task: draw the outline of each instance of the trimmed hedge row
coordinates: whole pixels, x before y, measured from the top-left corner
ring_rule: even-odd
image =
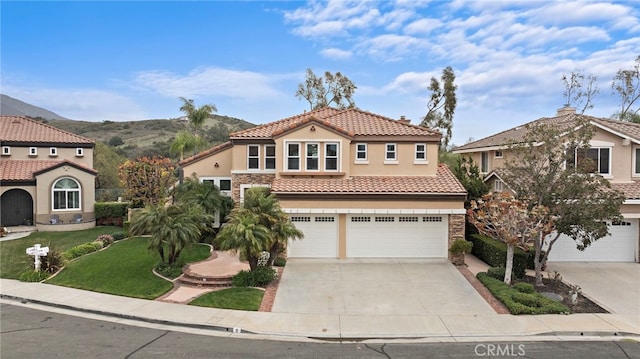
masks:
[[[478,234],[471,234],[470,239],[473,243],[473,247],[471,253],[488,264],[493,267],[505,267],[506,261],[507,245],[504,243],[489,237]],[[522,278],[525,274],[525,269],[527,268],[528,254],[519,248],[516,248],[514,252],[513,265],[513,275],[517,278]]]
[[[129,204],[128,202],[96,202],[94,207],[95,211],[96,221],[98,225],[113,225],[122,226],[123,218],[127,215],[127,211]]]
[[[532,286],[527,283],[519,283],[511,287],[502,281],[494,278],[483,272],[479,272],[476,277],[492,294],[506,306],[511,313],[515,315],[522,314],[570,314],[570,309],[562,303],[551,300],[534,291]]]

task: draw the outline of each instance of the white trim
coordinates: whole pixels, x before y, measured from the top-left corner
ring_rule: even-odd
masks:
[[[355,163],[360,164],[366,162],[368,165],[368,144],[366,143],[361,142],[355,144]],[[364,145],[364,151],[360,151],[360,152],[364,152],[365,157],[363,159],[359,159],[358,156],[358,146],[360,145]]]
[[[29,156],[37,156],[38,154],[38,152],[37,147],[30,147],[29,150]]]
[[[51,206],[51,210],[54,212],[75,211],[82,210],[83,204],[82,200],[83,191],[81,182],[75,178],[69,176],[65,176],[57,179],[51,184],[50,194]],[[56,209],[55,206],[54,193],[56,192],[55,185],[60,181],[64,179],[70,179],[75,182],[78,186],[77,193],[78,191],[78,208],[62,208]],[[68,204],[68,198],[66,195],[69,192],[65,190],[65,200],[66,204]]]
[[[49,156],[52,157],[57,157],[58,155],[57,147],[50,147],[49,150]]]
[[[261,146],[258,144],[248,144],[246,145],[247,151],[247,167],[246,165],[247,171],[252,171],[252,172],[261,170],[260,162],[261,156],[260,157],[261,151]],[[257,159],[257,168],[250,168],[250,159]],[[251,156],[250,151],[251,147],[257,148],[258,151],[257,156]]]
[[[387,161],[391,162],[392,161],[397,161],[398,159],[398,148],[397,143],[385,143],[384,153],[384,157],[385,165]],[[392,152],[393,152],[394,156],[393,158],[387,158],[387,153],[389,152],[387,146],[390,146],[388,145],[393,145],[394,149]]]
[[[84,155],[84,149],[80,147],[79,147],[77,148],[76,149],[76,157],[83,157]]]
[[[277,166],[276,145],[274,144],[265,144],[264,147],[264,153],[263,160],[264,158],[263,167],[264,171],[275,171],[275,170]],[[271,159],[269,158],[273,158],[274,162],[274,168],[270,169],[268,169],[266,165],[267,163],[267,159]],[[267,157],[267,148],[269,147],[273,147],[273,156],[271,156]]]
[[[383,162],[385,165],[392,164],[390,165],[395,165],[399,164],[399,161],[395,160],[386,160]]]
[[[2,146],[2,150],[1,155],[3,156],[7,156],[11,155],[11,147],[9,146]]]
[[[357,160],[355,160],[354,163],[354,165],[368,165],[369,163],[369,161]]]
[[[300,141],[285,141],[284,144],[284,154],[283,158],[284,160],[284,164],[283,169],[284,167],[285,171],[292,172],[300,172],[302,169],[302,146]],[[287,166],[289,166],[289,145],[294,145],[292,144],[297,144],[298,146],[298,169],[291,169]],[[291,157],[294,158],[296,157]]]
[[[612,142],[597,140],[590,140],[589,142],[589,146],[592,147],[614,147],[615,144]]]
[[[627,214],[623,213],[622,215],[624,219],[633,219],[640,218],[640,213],[629,213]],[[627,201],[626,201],[622,204],[640,204],[640,200],[629,200],[631,201],[635,201],[635,203],[627,203]]]
[[[630,136],[617,131],[612,129],[611,128],[598,123],[594,121],[589,121],[590,123],[591,124],[599,128],[624,139],[628,139],[634,143],[636,144],[640,144],[640,140],[638,139],[630,138]]]
[[[417,161],[419,163],[427,161],[427,144],[425,143],[415,143],[414,146],[414,163],[415,165]],[[418,152],[424,152],[424,158],[420,159],[421,158],[417,158]],[[418,146],[424,146],[424,150],[422,151],[418,151]]]
[[[628,199],[623,202],[623,205],[635,205],[640,204],[640,199]],[[639,215],[640,217],[640,214],[638,214]]]
[[[428,165],[429,163],[429,161],[427,160],[415,160],[414,159],[413,164],[418,165]]]
[[[305,152],[304,159],[305,167],[304,171],[307,172],[319,172],[321,167],[321,155],[320,150],[321,152],[321,147],[319,142],[311,141],[309,142],[305,142],[304,145],[304,154]],[[308,160],[310,159],[314,159],[314,158],[318,161],[316,162],[317,168],[315,169],[309,169],[308,166],[309,165]],[[312,146],[316,145],[316,155],[315,157],[311,157],[309,151],[309,147],[307,147],[311,145]]]
[[[281,208],[286,213],[292,214],[299,213],[335,214],[438,214],[442,215],[455,214],[466,214],[466,209],[376,209],[354,208]]]
[[[323,165],[322,167],[324,172],[337,172],[341,171],[342,166],[341,153],[342,141],[327,141],[323,143],[322,149],[323,151]],[[330,145],[336,145],[336,157],[327,157],[327,147]],[[327,169],[327,159],[331,159],[335,158],[336,162],[336,169]]]

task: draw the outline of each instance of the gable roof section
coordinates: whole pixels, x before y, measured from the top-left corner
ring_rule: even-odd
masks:
[[[4,144],[10,145],[14,143],[27,144],[64,144],[87,145],[93,146],[94,141],[34,120],[25,117],[15,116],[0,116],[0,141]]]
[[[466,191],[462,185],[452,173],[446,165],[439,164],[436,176],[356,176],[344,179],[300,178],[275,178],[272,184],[271,191],[276,194],[412,194],[435,195],[467,195]]]
[[[68,165],[91,174],[96,175],[97,171],[87,167],[68,161],[44,160],[2,160],[0,163],[0,182],[18,182],[31,181],[35,180],[35,176],[62,166]]]
[[[604,130],[619,136],[627,138],[637,143],[640,143],[640,124],[623,121],[601,118],[573,113],[569,113],[553,117],[544,117],[526,124],[512,128],[470,143],[454,148],[453,152],[458,153],[477,152],[475,151],[494,149],[501,149],[512,143],[519,143],[524,141],[524,138],[527,133],[527,126],[536,125],[550,125],[556,127],[562,131],[569,130],[577,125],[579,119],[585,119],[594,125]]]
[[[622,192],[627,200],[640,200],[640,182],[634,181],[630,183],[611,183],[611,187],[616,190]]]
[[[232,147],[232,143],[229,141],[221,144],[213,147],[207,150],[197,153],[197,154],[180,161],[179,160],[179,165],[183,166],[202,159],[213,155],[223,151],[228,148]]]
[[[357,109],[350,109],[340,110],[333,108],[324,108],[305,113],[230,134],[231,139],[245,139],[272,138],[300,127],[314,120],[333,130],[351,137],[356,136],[427,136],[439,140],[442,135],[438,132],[422,127],[404,123],[379,115]]]

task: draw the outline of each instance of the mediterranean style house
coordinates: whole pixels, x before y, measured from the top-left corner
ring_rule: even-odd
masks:
[[[185,177],[196,174],[201,181],[211,181],[239,204],[243,201],[245,189],[257,186],[270,187],[297,228],[304,232],[304,239],[290,242],[287,251],[288,257],[345,258],[381,257],[447,258],[449,244],[455,239],[464,237],[466,191],[446,166],[437,164],[441,136],[438,132],[412,125],[406,119],[395,120],[357,109],[323,108],[231,134],[229,141],[181,161]]]
[[[549,261],[599,261],[622,262],[638,262],[640,258],[640,234],[639,230],[640,208],[640,124],[576,114],[575,108],[565,107],[558,110],[557,115],[553,117],[544,117],[534,121],[529,124],[548,124],[569,130],[573,129],[579,118],[587,120],[595,129],[595,133],[590,142],[590,147],[586,152],[586,156],[595,162],[594,171],[610,181],[612,187],[624,193],[626,199],[620,210],[625,219],[621,222],[609,223],[610,235],[597,241],[583,251],[577,250],[576,244],[571,238],[561,237],[555,244],[549,256]],[[453,152],[472,157],[479,166],[481,172],[493,191],[509,190],[508,185],[502,180],[501,171],[509,157],[508,144],[522,139],[527,130],[524,124],[456,148]],[[577,152],[574,161],[580,160]]]
[[[4,226],[35,225],[38,230],[59,231],[89,228],[94,226],[95,178],[97,173],[93,168],[93,150],[95,145],[93,141],[25,117],[9,116],[0,116],[0,224]]]

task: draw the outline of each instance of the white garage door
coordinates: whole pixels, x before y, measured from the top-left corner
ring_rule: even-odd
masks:
[[[609,230],[611,235],[600,239],[593,243],[583,251],[579,251],[576,247],[576,242],[569,237],[562,235],[554,245],[549,256],[549,261],[597,261],[620,262],[635,262],[636,245],[638,238],[638,219],[626,219],[622,221],[614,224],[610,223]]]
[[[298,215],[291,215],[290,219],[296,227],[304,233],[304,238],[301,240],[294,240],[289,242],[288,247],[288,257],[294,257],[319,258],[338,258],[337,244],[338,240],[338,222],[337,215],[315,214],[310,214]]]
[[[364,257],[442,258],[447,258],[448,219],[447,215],[348,215],[347,220],[347,257],[353,258]]]

